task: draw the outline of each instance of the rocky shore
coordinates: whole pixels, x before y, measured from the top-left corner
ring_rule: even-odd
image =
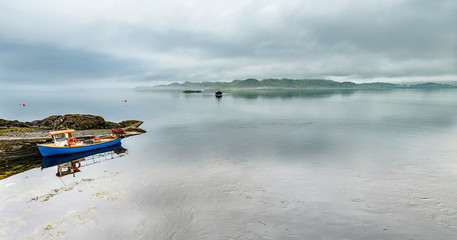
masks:
[[[15,120],[12,121],[0,119],[0,180],[16,173],[40,166],[41,162],[41,156],[36,145],[40,143],[50,142],[51,138],[48,133],[53,129],[64,129],[69,128],[78,130],[72,135],[77,138],[111,134],[111,129],[116,128],[122,128],[125,132],[124,137],[136,135],[146,132],[146,131],[138,127],[144,122],[136,120],[129,120],[116,123],[106,121],[100,116],[76,114],[61,115],[51,116],[42,120],[38,120],[30,122],[22,122]]]
[[[65,115],[56,115],[50,116],[42,120],[36,120],[29,122],[23,122],[16,120],[10,120],[0,119],[0,128],[4,128],[16,129],[16,131],[20,131],[26,129],[33,130],[40,129],[49,130],[54,129],[56,130],[69,128],[77,130],[94,129],[103,129],[124,128],[132,125],[138,122],[137,120],[130,120],[124,121],[117,123],[106,121],[100,116],[85,114],[67,114]]]

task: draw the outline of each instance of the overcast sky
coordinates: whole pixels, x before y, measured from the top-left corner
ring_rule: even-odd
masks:
[[[376,0],[287,0],[279,1],[257,0],[185,0],[152,1],[148,0],[33,0],[0,0],[0,82],[2,86],[23,85],[68,85],[73,84],[93,86],[113,85],[120,86],[136,86],[188,81],[227,81],[250,78],[318,78],[359,82],[382,81],[398,82],[405,81],[457,81],[457,0],[429,0]]]

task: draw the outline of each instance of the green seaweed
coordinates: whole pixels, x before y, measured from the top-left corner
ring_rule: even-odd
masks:
[[[49,231],[55,228],[50,224],[49,224],[43,227],[44,232],[45,231]]]

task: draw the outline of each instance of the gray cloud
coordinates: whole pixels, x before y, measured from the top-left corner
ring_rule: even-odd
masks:
[[[99,78],[114,78],[119,75],[135,72],[143,70],[136,67],[136,63],[125,59],[118,59],[111,56],[94,52],[89,52],[82,50],[56,48],[52,46],[42,44],[40,45],[28,45],[0,43],[0,50],[2,54],[0,57],[0,70],[3,76],[11,76],[11,79],[22,81],[29,83],[37,81],[48,81],[51,83],[60,83],[77,79],[80,80],[88,80]]]
[[[39,0],[34,7],[21,1],[0,3],[0,81],[4,84],[15,82],[29,84],[37,80],[43,84],[75,79],[90,82],[114,81],[118,84],[131,85],[152,84],[170,81],[217,81],[250,78],[286,77],[297,78],[335,78],[347,80],[375,81],[381,78],[398,81],[410,78],[457,80],[457,34],[454,26],[457,21],[457,3],[453,1],[362,1],[295,1],[277,2],[265,0],[249,1],[223,1],[211,2],[195,0],[184,3],[177,1],[157,2],[143,1],[121,1],[115,5],[109,1],[80,1],[74,7],[67,3]]]

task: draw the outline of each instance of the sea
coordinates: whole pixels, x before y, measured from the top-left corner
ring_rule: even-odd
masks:
[[[141,120],[146,133],[122,139],[122,147],[75,159],[80,165],[77,172],[59,176],[59,170],[66,166],[64,162],[49,162],[44,158],[41,166],[0,180],[0,239],[238,239],[314,239],[319,240],[348,239],[355,240],[378,239],[446,240],[457,239],[457,89],[438,90],[328,91],[324,90],[290,91],[257,91],[227,92],[219,100],[213,92],[185,93],[178,91],[140,91],[132,89],[65,89],[61,90],[44,90],[0,91],[0,119],[29,121],[71,113],[101,115],[106,121]]]

